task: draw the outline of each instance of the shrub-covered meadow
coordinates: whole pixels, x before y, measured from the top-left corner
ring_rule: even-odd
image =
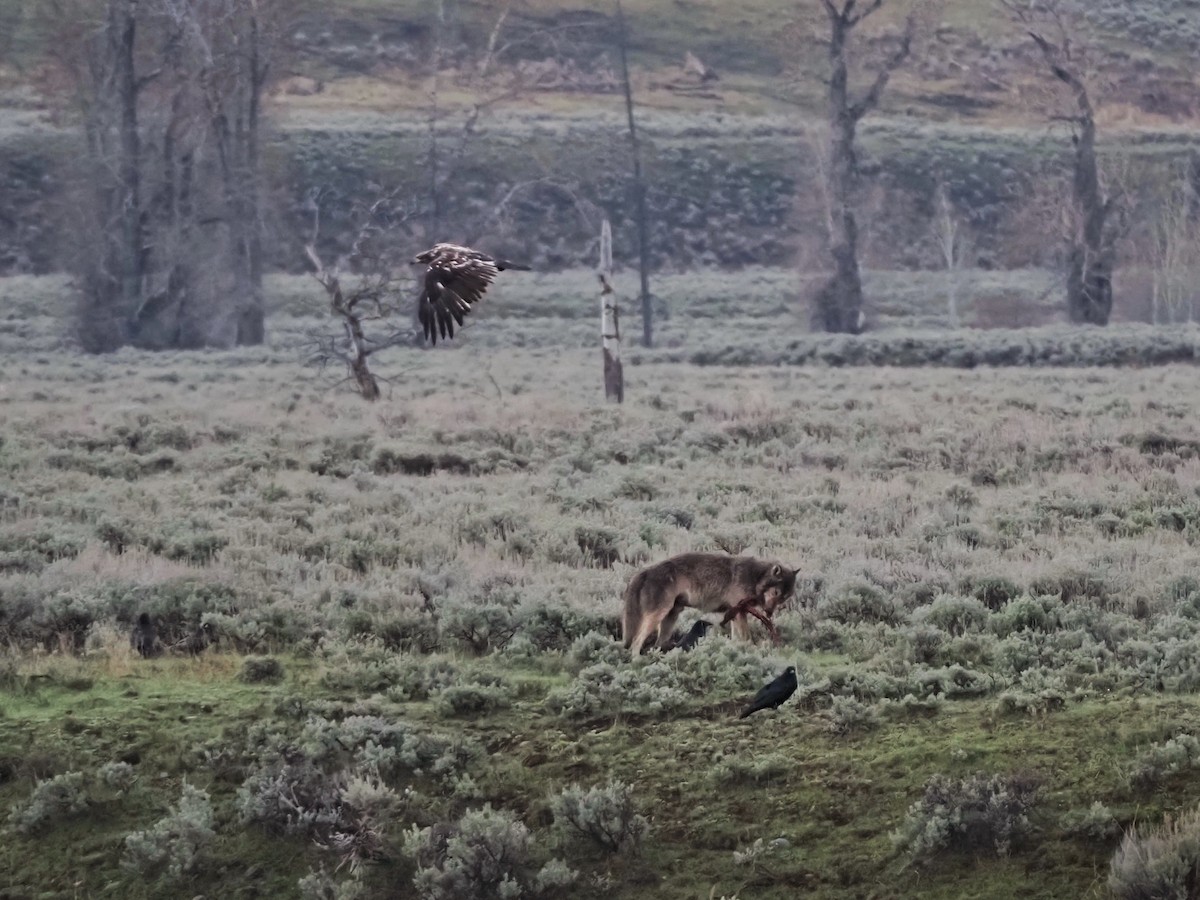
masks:
[[[627,367],[627,404],[603,404],[596,348],[490,348],[482,338],[492,320],[467,333],[464,348],[426,352],[398,348],[385,362],[385,400],[365,405],[332,375],[299,367],[295,348],[89,358],[47,348],[11,353],[0,362],[0,775],[2,896],[543,897],[962,897],[1162,896],[1196,864],[1200,688],[1200,396],[1193,368],[878,368],[697,366],[645,356]],[[778,619],[784,646],[736,644],[715,632],[694,651],[629,657],[615,640],[620,592],[637,566],[688,549],[775,556],[801,568],[796,599]],[[743,701],[789,663],[797,666],[801,688],[780,710],[736,720]],[[157,653],[144,659],[130,649],[129,633],[141,612],[153,619]]]

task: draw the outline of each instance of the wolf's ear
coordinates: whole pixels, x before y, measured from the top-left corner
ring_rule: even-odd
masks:
[[[772,565],[770,572],[770,577],[780,577],[782,574],[782,567],[777,563]]]

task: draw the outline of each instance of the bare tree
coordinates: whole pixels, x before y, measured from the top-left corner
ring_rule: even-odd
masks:
[[[869,86],[856,98],[851,95],[848,45],[853,31],[884,5],[885,0],[870,0],[860,8],[857,0],[819,0],[829,23],[828,49],[830,72],[828,87],[829,152],[826,173],[830,213],[830,248],[834,270],[831,277],[814,297],[814,323],[819,329],[830,332],[858,333],[864,328],[863,296],[858,254],[859,230],[855,212],[861,181],[856,145],[857,128],[864,116],[877,107],[893,73],[910,55],[916,22],[915,15],[909,14],[897,44],[882,62]]]
[[[1169,184],[1160,200],[1152,237],[1153,284],[1152,289],[1152,321],[1159,324],[1190,323],[1196,321],[1200,292],[1197,278],[1200,274],[1200,197],[1184,175],[1175,179]]]
[[[1012,19],[1029,33],[1050,73],[1067,88],[1074,111],[1054,115],[1059,120],[1070,122],[1073,130],[1072,199],[1067,261],[1067,310],[1071,322],[1101,325],[1108,324],[1113,305],[1112,278],[1117,252],[1117,243],[1124,230],[1123,211],[1119,195],[1106,193],[1097,163],[1095,110],[1089,83],[1094,73],[1078,40],[1082,25],[1069,4],[1060,0],[1000,0]]]
[[[934,238],[946,270],[948,280],[947,291],[947,314],[951,328],[957,328],[960,324],[959,297],[962,260],[965,253],[966,238],[960,221],[950,199],[949,194],[944,183],[939,182],[935,191],[935,206],[933,222]]]
[[[312,236],[305,248],[305,254],[313,269],[314,278],[323,286],[329,298],[331,311],[341,326],[341,334],[311,333],[307,364],[322,368],[335,361],[343,364],[364,400],[374,401],[380,398],[379,377],[369,369],[372,354],[389,347],[413,343],[417,334],[405,324],[412,317],[405,314],[409,304],[396,299],[401,292],[392,274],[392,261],[379,252],[374,245],[393,245],[391,226],[401,225],[406,216],[402,213],[396,216],[391,197],[381,197],[365,210],[349,259],[358,271],[349,276],[349,285],[344,284],[342,273],[324,263],[316,248],[320,227],[320,209],[319,196],[310,197],[313,214]]]
[[[618,44],[629,137],[631,146],[632,184],[635,196],[635,225],[638,236],[640,295],[643,325],[643,346],[652,347],[653,335],[653,316],[649,277],[649,223],[646,200],[646,186],[643,174],[641,150],[634,112],[634,103],[628,61],[628,36],[622,4],[617,0],[616,5],[618,21]]]
[[[72,262],[81,289],[80,330],[85,348],[108,351],[129,342],[151,347],[197,346],[210,343],[260,343],[263,339],[260,142],[262,97],[278,27],[280,0],[106,0],[100,5],[81,0],[55,0],[44,9],[54,30],[56,59],[72,86],[85,139],[85,152],[77,162],[80,186],[72,201],[76,254]]]

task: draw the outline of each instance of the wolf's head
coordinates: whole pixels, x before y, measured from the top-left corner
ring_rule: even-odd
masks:
[[[772,614],[793,595],[798,571],[789,568],[777,562],[770,564],[758,582],[757,595],[763,598],[764,608],[768,615]]]

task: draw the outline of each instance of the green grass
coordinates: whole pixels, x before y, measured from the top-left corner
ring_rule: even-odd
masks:
[[[99,793],[92,809],[31,838],[4,836],[0,866],[24,894],[153,897],[170,888],[141,884],[118,866],[124,834],[149,827],[177,801],[184,778],[211,793],[218,820],[211,858],[185,886],[191,894],[292,896],[297,878],[337,857],[303,838],[239,823],[234,805],[247,768],[208,769],[202,746],[242,747],[254,727],[293,735],[309,709],[337,717],[364,710],[475,741],[484,751],[467,769],[479,788],[472,800],[446,800],[442,783],[414,778],[441,806],[420,815],[440,817],[489,800],[522,816],[547,854],[565,854],[550,839],[547,796],[571,783],[629,782],[653,826],[642,857],[610,862],[569,853],[568,863],[586,873],[580,897],[795,896],[1100,896],[1113,843],[1067,835],[1062,816],[1102,800],[1124,825],[1155,822],[1200,800],[1186,772],[1138,788],[1127,783],[1131,764],[1152,744],[1200,727],[1191,636],[1200,472],[1191,422],[1200,412],[1193,368],[1003,370],[704,368],[629,357],[626,406],[603,406],[593,343],[512,346],[530,328],[553,334],[561,318],[481,321],[452,349],[379,358],[389,393],[371,406],[299,366],[292,348],[83,357],[52,349],[14,348],[0,365],[0,408],[10,427],[0,445],[0,623],[18,666],[0,684],[0,810],[26,799],[34,779],[137,755],[138,785],[123,799]],[[476,716],[441,716],[436,700],[402,701],[359,688],[349,617],[385,640],[430,602],[444,615],[511,593],[523,609],[544,604],[611,621],[626,579],[646,559],[727,545],[798,563],[806,580],[801,607],[780,619],[788,645],[765,658],[797,662],[816,689],[812,701],[743,722],[731,718],[746,692],[714,688],[668,716],[559,717],[545,699],[571,680],[559,653],[469,656],[443,633],[436,658],[457,664],[462,679],[501,675],[512,688],[512,707]],[[1034,773],[1044,785],[1033,834],[1008,860],[951,856],[907,867],[888,839],[933,773]],[[1055,617],[1040,630],[1014,632],[1008,607],[979,613],[965,635],[942,629],[935,661],[919,661],[911,647],[939,596],[964,597],[1003,575],[1023,603],[1046,596]],[[212,616],[226,649],[195,659],[131,659],[123,630],[143,607],[173,629]],[[937,711],[902,713],[880,700],[917,690],[929,667],[960,665],[989,680],[982,697],[944,700]],[[882,718],[877,730],[837,738],[826,729],[828,698],[858,693]],[[388,854],[365,871],[375,891],[404,891],[412,872],[397,846],[409,817],[389,822]],[[239,682],[240,652],[279,654],[286,676],[277,686]],[[1002,692],[1035,693],[1057,683],[1063,708],[1033,715],[1002,713]],[[72,611],[95,616],[82,658],[61,654]],[[395,461],[416,452],[457,461],[451,470],[406,476]],[[580,529],[611,539],[619,559],[605,569],[578,546]],[[733,852],[782,836],[789,842],[752,867],[734,865]],[[888,602],[894,614],[877,622],[867,599],[844,613],[853,591]],[[337,690],[321,679],[331,672],[351,679]]]
[[[886,886],[899,897],[1103,896],[1097,888],[1112,846],[1056,836],[1057,821],[1066,813],[1102,799],[1123,822],[1146,821],[1199,798],[1182,777],[1165,782],[1150,796],[1134,796],[1121,774],[1124,761],[1164,732],[1200,728],[1200,702],[1191,697],[1085,701],[1047,718],[998,717],[989,701],[962,702],[937,717],[891,721],[867,737],[844,739],[827,736],[804,711],[791,707],[747,721],[732,719],[730,697],[665,721],[594,721],[570,728],[543,711],[540,692],[556,681],[505,667],[505,674],[527,677],[528,692],[509,712],[456,722],[462,733],[490,749],[478,775],[484,798],[509,807],[539,809],[548,793],[570,783],[597,784],[612,776],[632,784],[653,825],[645,856],[615,865],[616,897],[693,897],[715,892],[776,899],[791,896],[837,897]],[[78,818],[33,839],[5,840],[0,858],[12,890],[56,896],[75,886],[90,896],[160,896],[117,867],[122,836],[166,812],[183,778],[210,791],[219,810],[232,801],[233,786],[210,777],[191,746],[222,734],[235,735],[253,723],[281,721],[277,707],[285,697],[357,701],[319,687],[311,663],[286,656],[287,681],[277,686],[246,686],[230,677],[237,660],[219,656],[200,661],[134,661],[129,675],[111,675],[103,662],[69,667],[96,679],[91,689],[70,691],[55,674],[24,695],[4,694],[0,734],[0,761],[15,763],[22,773],[0,785],[0,803],[6,806],[22,798],[31,786],[25,771],[36,766],[87,771],[111,760],[136,753],[141,781],[125,798],[103,801]],[[1007,860],[950,857],[931,867],[907,867],[892,851],[889,836],[932,774],[966,775],[976,771],[1029,773],[1041,779],[1043,795],[1035,816],[1038,837]],[[273,896],[291,896],[295,880],[322,856],[302,839],[270,836],[255,827],[239,828],[222,813],[211,863],[188,882],[188,892],[237,896],[254,888]],[[717,784],[705,775],[719,752],[751,761],[773,753],[787,762],[772,775],[756,783]],[[759,838],[788,840],[754,872],[733,867],[731,853]],[[389,715],[444,728],[424,704],[385,705]],[[384,865],[373,873],[379,884],[404,876],[404,866]]]

